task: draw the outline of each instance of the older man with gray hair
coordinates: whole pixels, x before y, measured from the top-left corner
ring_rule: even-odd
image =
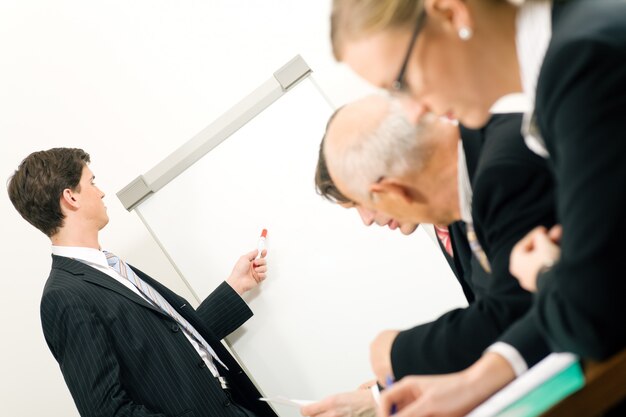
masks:
[[[448,224],[461,219],[458,185],[458,167],[459,129],[455,124],[441,121],[430,115],[422,116],[419,124],[411,123],[405,110],[399,101],[380,95],[373,95],[340,109],[329,126],[323,150],[331,177],[337,186],[348,198],[366,207],[388,213],[400,222]]]
[[[397,379],[410,374],[439,374],[459,371],[469,366],[483,354],[497,355],[521,372],[545,356],[550,351],[542,341],[498,341],[499,335],[529,310],[531,297],[508,272],[508,258],[513,245],[537,224],[554,225],[553,186],[546,163],[527,149],[520,133],[521,113],[495,114],[483,129],[472,131],[449,121],[412,109],[391,96],[374,95],[344,106],[334,116],[328,126],[321,153],[333,184],[354,206],[390,216],[401,223],[431,223],[450,226],[453,262],[465,272],[459,280],[471,288],[474,296],[467,307],[449,311],[434,321],[403,331],[389,330],[381,332],[371,345],[372,368],[380,384],[384,385],[388,376]],[[328,412],[343,416],[374,409],[374,400],[356,392],[335,395],[301,409],[303,415],[322,417]]]

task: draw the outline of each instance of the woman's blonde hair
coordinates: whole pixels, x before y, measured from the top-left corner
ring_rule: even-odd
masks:
[[[331,38],[333,53],[337,60],[341,60],[342,48],[346,40],[354,40],[365,34],[388,29],[410,27],[414,25],[423,9],[424,0],[334,0],[331,15]]]

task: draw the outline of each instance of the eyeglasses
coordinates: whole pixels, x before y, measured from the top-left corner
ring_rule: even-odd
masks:
[[[426,16],[425,10],[423,10],[418,17],[412,35],[406,54],[399,73],[392,85],[392,90],[396,92],[403,92],[407,90],[407,85],[405,79],[407,67],[413,50],[418,36],[424,24]]]

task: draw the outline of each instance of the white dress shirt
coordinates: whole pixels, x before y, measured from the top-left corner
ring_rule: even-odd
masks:
[[[155,304],[147,298],[126,278],[117,273],[113,268],[109,266],[104,252],[96,249],[84,247],[80,247],[58,246],[52,245],[52,254],[74,259],[84,263],[104,273],[124,286],[136,294],[150,304]],[[219,373],[214,363],[210,353],[186,330],[181,326],[184,335],[214,376],[219,378]]]
[[[525,2],[518,10],[516,21],[516,45],[523,90],[528,97],[532,106],[525,114],[522,127],[522,131],[527,145],[533,152],[545,158],[549,156],[543,140],[534,126],[533,116],[534,112],[536,88],[541,67],[552,36],[552,0],[535,0]]]
[[[458,189],[461,220],[467,223],[473,223],[472,214],[472,199],[473,193],[468,172],[465,153],[461,139],[458,144],[458,162],[457,160],[458,167],[457,171]]]
[[[492,106],[489,112],[492,114],[497,114],[520,113],[524,114],[532,110],[533,106],[529,97],[526,93],[511,93],[499,98]]]

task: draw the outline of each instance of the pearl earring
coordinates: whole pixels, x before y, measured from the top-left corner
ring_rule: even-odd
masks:
[[[466,41],[470,39],[472,37],[473,33],[472,29],[466,26],[464,26],[460,28],[458,32],[458,35],[461,40]]]

